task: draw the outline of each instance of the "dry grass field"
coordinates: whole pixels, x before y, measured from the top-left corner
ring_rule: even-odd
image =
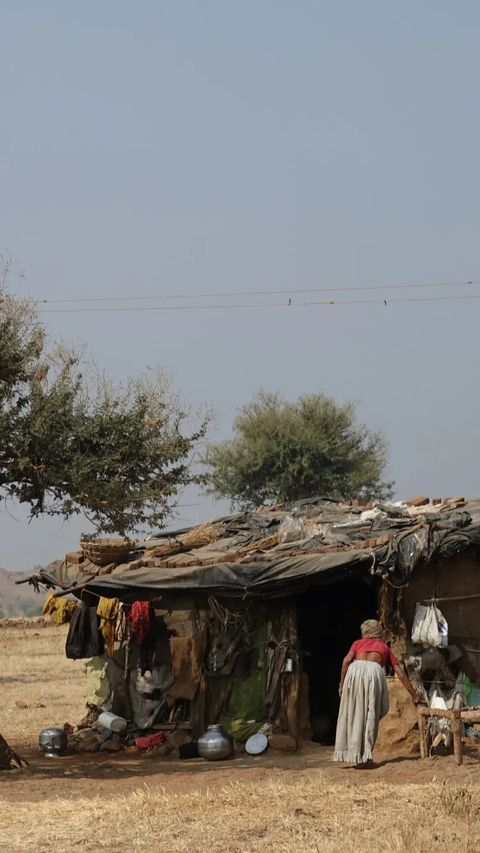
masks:
[[[147,851],[171,853],[351,853],[429,853],[433,851],[480,852],[480,785],[468,779],[479,779],[474,764],[458,777],[452,758],[444,758],[442,781],[411,785],[407,770],[392,783],[384,783],[382,775],[332,772],[291,762],[283,769],[265,767],[265,762],[245,770],[235,767],[203,773],[181,771],[168,775],[154,763],[148,776],[138,777],[123,755],[108,759],[108,764],[65,764],[41,761],[34,754],[39,729],[46,725],[76,722],[83,713],[85,689],[83,665],[65,660],[63,649],[65,629],[0,629],[0,679],[2,690],[0,729],[14,747],[24,752],[32,763],[31,774],[0,774],[0,850],[14,853],[52,850],[63,853],[78,849],[90,853],[142,853]]]
[[[65,657],[64,648],[67,630],[65,626],[13,628],[4,626],[0,620],[0,682],[2,697],[0,709],[0,731],[5,738],[15,744],[19,751],[36,746],[39,730],[50,725],[62,725],[67,721],[75,723],[81,718],[85,704],[86,685],[84,663],[71,661]]]

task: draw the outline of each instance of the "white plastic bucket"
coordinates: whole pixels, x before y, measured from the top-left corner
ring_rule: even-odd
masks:
[[[99,725],[113,732],[118,733],[124,731],[127,726],[127,721],[123,718],[110,712],[102,712],[97,721]]]

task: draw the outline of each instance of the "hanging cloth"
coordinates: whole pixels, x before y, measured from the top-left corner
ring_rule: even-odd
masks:
[[[78,606],[73,613],[68,632],[66,644],[66,657],[70,659],[86,659],[101,656],[104,651],[104,641],[103,636],[100,632],[98,626],[99,619],[95,607],[87,607],[84,602],[80,602]]]
[[[131,625],[132,632],[139,645],[143,644],[151,629],[151,610],[149,601],[137,601],[133,603],[128,619]]]
[[[116,624],[119,608],[119,600],[116,598],[107,598],[101,597],[97,607],[97,614],[100,618],[100,630],[104,638],[109,655],[113,658],[114,649]]]
[[[76,602],[63,597],[54,598],[54,595],[51,591],[46,598],[42,614],[45,616],[49,615],[52,622],[56,624],[64,624],[69,622],[77,606]]]

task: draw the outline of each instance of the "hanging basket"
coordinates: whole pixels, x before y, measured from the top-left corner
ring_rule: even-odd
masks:
[[[104,539],[84,540],[80,540],[79,544],[87,558],[96,565],[101,566],[105,566],[114,563],[119,563],[126,559],[134,545],[130,540],[122,538],[102,538]]]

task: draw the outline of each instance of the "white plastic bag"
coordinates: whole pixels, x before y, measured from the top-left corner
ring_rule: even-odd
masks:
[[[422,645],[428,647],[438,647],[442,648],[448,646],[448,625],[445,618],[437,606],[433,602],[427,606],[417,603],[414,616],[411,639],[414,644]]]
[[[279,533],[279,544],[282,545],[286,543],[298,541],[308,538],[308,531],[302,519],[291,516],[286,516],[280,524]]]

